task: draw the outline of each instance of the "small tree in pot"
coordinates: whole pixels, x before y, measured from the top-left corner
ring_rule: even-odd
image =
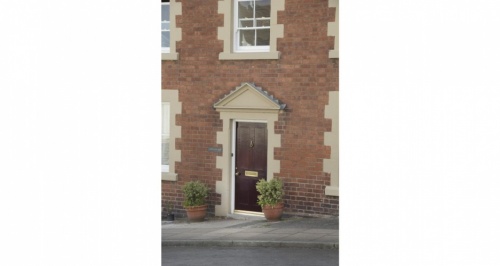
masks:
[[[272,180],[268,181],[264,179],[259,180],[256,185],[256,189],[260,194],[258,197],[258,203],[262,208],[264,215],[268,221],[276,221],[280,220],[283,212],[283,207],[284,205],[282,200],[283,196],[283,182],[277,178],[273,178]]]
[[[209,189],[207,186],[198,181],[190,181],[185,184],[182,188],[184,195],[184,207],[186,211],[189,221],[194,222],[199,222],[203,221],[206,215],[207,208],[206,201],[207,196],[208,198]]]

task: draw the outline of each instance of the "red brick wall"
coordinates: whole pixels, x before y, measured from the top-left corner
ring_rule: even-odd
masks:
[[[281,161],[281,173],[276,173],[285,183],[285,212],[315,214],[338,214],[338,197],[324,196],[324,187],[330,185],[330,175],[323,172],[323,159],[330,157],[330,147],[324,146],[323,133],[331,130],[331,121],[324,118],[324,109],[328,102],[328,92],[338,90],[338,59],[328,59],[328,51],[333,48],[333,37],[327,37],[327,23],[334,20],[334,9],[328,7],[328,0],[286,0],[284,11],[278,12],[278,24],[284,24],[284,38],[278,39],[277,45],[282,57],[278,60],[234,60],[220,61],[217,56],[223,49],[223,42],[217,39],[217,27],[223,26],[223,16],[217,13],[218,0],[182,0],[182,15],[176,18],[178,27],[182,28],[182,40],[176,44],[180,57],[178,61],[162,61],[162,89],[179,89],[179,99],[182,103],[182,114],[177,116],[177,124],[182,126],[182,138],[175,143],[175,148],[182,150],[182,162],[177,164],[178,182],[162,182],[162,198],[174,202],[179,214],[183,214],[180,187],[187,181],[198,179],[209,185],[211,189],[209,214],[214,214],[214,204],[220,204],[220,195],[215,193],[215,182],[221,178],[221,170],[216,168],[216,153],[208,152],[207,147],[216,147],[216,132],[222,131],[222,122],[212,106],[216,101],[243,82],[253,82],[287,104],[287,108],[274,126],[275,132],[281,135],[281,148],[275,150],[275,158]]]

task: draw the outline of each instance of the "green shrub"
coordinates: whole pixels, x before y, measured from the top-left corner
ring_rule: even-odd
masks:
[[[198,181],[190,181],[185,184],[182,188],[184,195],[185,200],[184,201],[184,207],[198,206],[205,205],[205,201],[208,196],[209,190],[207,186],[203,184]]]
[[[259,180],[256,185],[256,189],[260,194],[258,197],[258,203],[260,206],[271,205],[275,205],[282,202],[283,192],[283,182],[277,178],[273,178],[271,181],[267,181],[264,179]]]

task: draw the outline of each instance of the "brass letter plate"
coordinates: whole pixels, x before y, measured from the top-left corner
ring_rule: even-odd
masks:
[[[258,172],[256,171],[245,171],[245,176],[254,177],[258,177]]]

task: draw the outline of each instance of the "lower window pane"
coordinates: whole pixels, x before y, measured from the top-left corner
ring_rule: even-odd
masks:
[[[170,31],[166,31],[168,32],[161,32],[162,36],[161,38],[162,48],[169,48],[170,46]]]
[[[255,46],[255,30],[241,30],[240,33],[240,46]]]
[[[270,41],[270,30],[268,29],[261,29],[257,30],[257,46],[265,46],[269,45]]]

